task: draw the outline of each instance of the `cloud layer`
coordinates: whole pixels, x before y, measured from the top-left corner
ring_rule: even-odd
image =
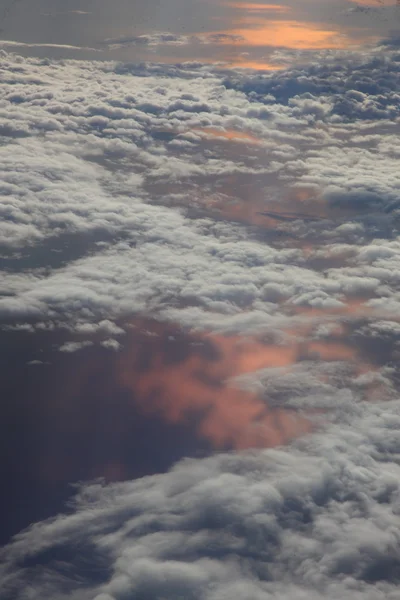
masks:
[[[148,309],[193,327],[215,325],[230,330],[250,331],[283,316],[281,304],[319,306],[345,301],[348,296],[388,298],[385,307],[397,308],[396,273],[391,266],[399,254],[397,235],[399,204],[397,174],[398,152],[398,64],[395,51],[377,50],[372,54],[321,56],[319,65],[276,74],[250,76],[217,72],[203,66],[179,67],[135,66],[84,62],[52,63],[3,54],[8,75],[2,89],[2,220],[0,230],[6,274],[0,308],[2,316],[29,316],[92,320],[137,313]],[[307,214],[318,218],[312,222],[299,220],[284,223],[268,216],[268,211]]]
[[[145,600],[308,599],[394,600],[398,594],[400,559],[398,526],[399,502],[400,405],[398,395],[400,244],[398,53],[395,42],[361,52],[328,51],[297,55],[295,67],[281,72],[257,74],[194,63],[173,66],[28,59],[2,52],[4,72],[0,103],[1,167],[0,241],[4,274],[1,284],[0,314],[4,331],[67,331],[56,349],[64,359],[100,346],[111,356],[133,407],[160,415],[169,423],[184,423],[193,407],[198,411],[193,429],[219,449],[277,445],[306,434],[285,447],[219,454],[200,460],[181,460],[167,473],[106,486],[98,482],[82,484],[69,511],[19,533],[2,552],[0,598],[9,599]],[[260,442],[256,422],[271,434]],[[40,356],[33,356],[29,367],[42,368]],[[291,54],[281,49],[282,60]]]
[[[349,413],[341,414],[341,423],[323,434],[307,438],[288,450],[270,450],[253,454],[220,455],[209,459],[183,461],[167,474],[106,487],[96,483],[83,487],[78,494],[72,513],[38,524],[16,537],[3,556],[2,579],[2,598],[72,598],[121,599],[127,597],[169,599],[180,597],[205,600],[220,600],[234,596],[239,599],[308,598],[391,600],[396,598],[400,573],[398,521],[399,503],[399,403],[395,402],[374,406],[352,407]]]

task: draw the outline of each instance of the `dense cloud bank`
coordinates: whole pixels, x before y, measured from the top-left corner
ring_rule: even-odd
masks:
[[[226,85],[230,88],[244,92],[257,100],[271,102],[270,94],[280,103],[296,106],[298,101],[302,99],[298,113],[303,107],[303,114],[308,112],[318,117],[324,116],[323,106],[324,100],[330,110],[324,114],[337,115],[337,121],[347,121],[357,119],[369,120],[384,119],[394,119],[399,116],[400,107],[399,100],[400,56],[394,52],[385,53],[385,46],[369,55],[343,53],[339,60],[338,53],[327,52],[322,63],[317,61],[310,66],[294,68],[271,77],[267,75],[251,76],[237,75],[226,80]]]
[[[220,73],[202,65],[164,67],[88,62],[55,62],[26,59],[2,52],[5,75],[1,89],[2,193],[0,234],[6,275],[2,283],[1,315],[7,317],[61,318],[88,321],[141,312],[147,307],[191,325],[207,326],[217,312],[219,323],[241,330],[243,318],[259,327],[279,311],[276,294],[287,302],[315,306],[350,295],[383,295],[397,306],[395,263],[400,250],[396,238],[399,219],[398,156],[398,55],[385,47],[370,53],[315,55],[311,65],[261,76]],[[307,213],[324,219],[308,223],[297,220],[283,224],[261,214],[264,209]]]
[[[186,407],[184,389],[200,389],[199,406],[207,386],[213,389],[214,408],[232,376],[257,406],[301,412],[315,429],[285,448],[219,454],[205,459],[181,461],[169,473],[111,485],[83,484],[68,512],[22,532],[3,550],[0,599],[153,600],[299,600],[395,600],[400,576],[399,515],[400,404],[398,399],[400,327],[399,156],[399,56],[395,43],[363,52],[313,53],[288,71],[259,75],[222,71],[199,64],[164,66],[26,59],[2,52],[4,75],[1,87],[1,205],[0,240],[4,274],[1,285],[0,313],[7,331],[67,330],[70,335],[58,348],[66,357],[98,343],[123,361],[132,340],[146,339],[168,393],[163,410],[176,419],[176,404]],[[178,393],[166,367],[174,343],[190,329],[195,349],[211,334],[218,360],[213,362],[196,350],[178,365],[185,375]],[[234,350],[240,334],[247,334],[248,353]],[[175,323],[177,334],[163,329],[162,322]],[[145,401],[154,390],[150,384],[141,388]]]
[[[398,531],[400,482],[399,454],[400,446],[400,414],[398,401],[374,406],[355,407],[326,433],[303,440],[289,449],[216,456],[208,459],[183,461],[167,474],[105,487],[96,483],[84,487],[79,491],[71,514],[38,524],[17,536],[5,551],[2,571],[1,598],[61,599],[68,598],[107,600],[114,598],[221,600],[227,598],[266,600],[270,598],[298,599],[308,598],[388,600],[397,598],[400,573],[399,535]]]

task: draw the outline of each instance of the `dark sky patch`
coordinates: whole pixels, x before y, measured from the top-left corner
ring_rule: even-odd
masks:
[[[123,388],[116,378],[116,352],[96,345],[74,352],[61,352],[57,349],[71,337],[63,331],[30,333],[2,330],[1,334],[0,355],[0,395],[2,399],[0,426],[2,496],[1,543],[6,542],[11,536],[34,521],[51,516],[62,509],[67,498],[74,492],[69,485],[77,481],[103,477],[109,481],[129,479],[164,471],[182,456],[201,454],[208,451],[208,444],[196,437],[190,424],[168,424],[155,414],[143,415],[132,400],[132,392]]]

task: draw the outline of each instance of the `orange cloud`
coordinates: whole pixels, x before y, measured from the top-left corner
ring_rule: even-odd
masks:
[[[224,6],[240,9],[249,12],[266,12],[264,11],[273,12],[278,12],[282,13],[285,12],[289,12],[290,8],[288,6],[276,4],[253,3],[235,2],[226,2]]]
[[[220,43],[238,46],[282,46],[294,49],[329,49],[344,48],[350,45],[347,37],[340,33],[339,30],[324,28],[314,24],[289,20],[267,20],[263,18],[256,19],[255,16],[251,14],[242,18],[237,25],[228,31],[218,32],[235,36],[239,36],[235,42],[228,38]]]
[[[311,430],[311,424],[309,420],[293,411],[268,407],[267,401],[255,393],[235,387],[234,378],[266,368],[290,368],[299,360],[306,358],[331,361],[342,360],[357,360],[355,349],[337,341],[304,343],[294,336],[286,345],[263,342],[256,338],[246,338],[205,333],[184,333],[170,325],[150,321],[134,323],[134,332],[130,344],[119,358],[119,370],[120,382],[131,391],[133,400],[144,414],[156,414],[171,423],[196,422],[198,434],[207,439],[218,449],[231,448],[268,447],[284,443]]]
[[[360,42],[360,29],[351,29],[338,24],[297,20],[294,14],[293,8],[282,4],[233,1],[227,1],[224,6],[234,10],[233,15],[232,25],[228,30],[217,32],[227,36],[220,39],[220,45],[240,47],[244,46],[271,47],[283,47],[302,50],[343,49]],[[362,0],[356,4],[370,6],[378,6],[394,4],[393,0]],[[371,35],[371,32],[366,30],[363,41],[368,42],[376,41],[379,37]],[[253,57],[250,61],[256,68],[260,68],[257,63],[261,61]],[[283,66],[278,64],[278,68]]]
[[[329,361],[341,361],[356,360],[356,351],[352,348],[341,343],[333,342],[317,341],[319,342],[312,342],[309,344],[307,349],[310,356],[316,355],[320,360]]]
[[[221,194],[204,199],[202,203],[209,209],[217,212],[227,219],[267,228],[285,227],[291,221],[303,218],[322,218],[327,215],[327,206],[323,199],[315,195],[315,192],[305,189],[289,189],[279,205],[266,204],[263,194],[259,192],[258,197],[252,197],[257,194],[257,189],[245,200],[237,197],[237,180],[234,175],[225,178],[223,190]]]
[[[400,318],[398,314],[394,314],[366,304],[371,298],[367,296],[363,298],[344,298],[340,299],[341,305],[324,307],[323,305],[318,307],[297,305],[290,302],[285,303],[284,308],[287,314],[296,315],[300,315],[310,321],[323,319],[328,321],[341,320],[340,317],[354,317],[355,319],[366,318],[390,318],[390,320],[398,322]]]
[[[228,130],[212,128],[194,128],[192,131],[198,132],[206,135],[212,138],[220,138],[232,141],[242,141],[249,142],[253,144],[260,144],[261,140],[251,134],[245,132],[233,130],[232,129]]]
[[[287,305],[291,312],[303,315],[311,318],[316,317],[340,315],[347,316],[345,315],[364,316],[372,315],[373,310],[365,304],[365,300],[357,298],[352,299],[348,299],[341,301],[343,305],[327,307],[315,307],[296,305],[293,304]]]
[[[255,393],[237,389],[230,382],[232,377],[256,371],[269,366],[278,367],[292,365],[296,358],[296,348],[269,346],[257,340],[251,340],[207,334],[190,335],[183,341],[184,355],[175,361],[170,359],[169,353],[179,348],[179,341],[171,339],[171,327],[150,323],[145,326],[146,334],[139,333],[129,351],[121,359],[121,376],[123,384],[132,390],[134,398],[144,412],[155,413],[172,423],[181,422],[194,417],[198,420],[198,433],[209,440],[217,448],[233,447],[240,449],[250,447],[266,447],[284,443],[296,436],[309,431],[311,426],[306,418],[284,410],[272,409]],[[140,369],[140,363],[144,360],[146,368]]]
[[[271,71],[275,71],[282,70],[286,65],[280,65],[259,61],[253,60],[249,60],[237,58],[228,63],[229,67],[234,68],[250,69],[262,71],[262,70]]]

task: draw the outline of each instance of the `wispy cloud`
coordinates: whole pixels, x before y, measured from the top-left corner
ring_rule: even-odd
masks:
[[[101,52],[101,49],[89,47],[84,47],[71,45],[67,44],[37,43],[31,43],[21,42],[14,40],[0,40],[0,46],[7,47],[45,48],[63,49],[72,50],[76,50],[96,52]]]

